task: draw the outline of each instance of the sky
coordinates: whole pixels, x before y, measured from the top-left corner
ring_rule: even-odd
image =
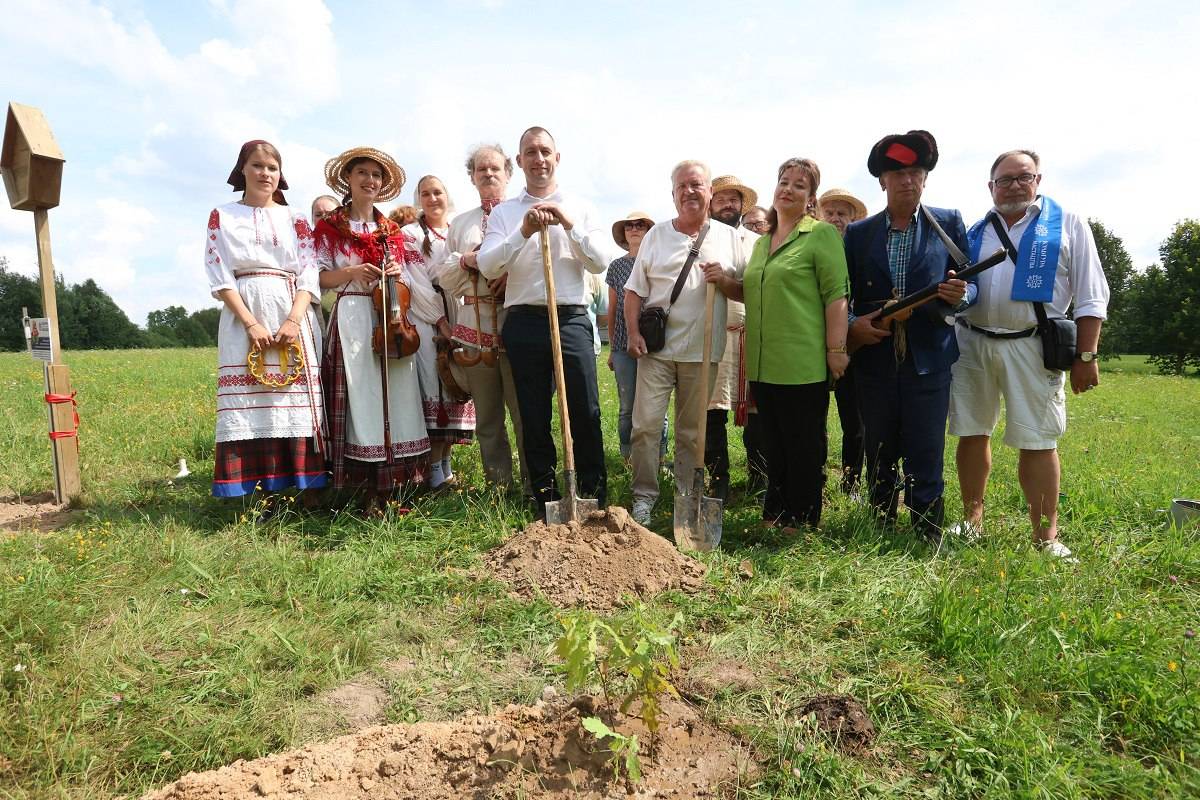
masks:
[[[936,135],[941,159],[927,180],[925,203],[960,209],[968,224],[988,210],[987,171],[998,152],[1027,147],[1042,155],[1043,191],[1079,215],[1099,219],[1123,239],[1138,269],[1158,261],[1158,246],[1179,219],[1200,216],[1194,188],[1199,148],[1200,4],[1189,2],[932,3],[658,2],[525,3],[512,0],[364,3],[305,0],[191,0],[187,2],[0,0],[0,98],[41,108],[66,158],[60,206],[49,213],[55,268],[71,284],[94,278],[139,325],[151,310],[179,304],[191,311],[212,306],[202,262],[204,227],[211,208],[237,198],[225,181],[243,141],[263,137],[281,149],[290,204],[303,209],[322,192],[324,161],[353,146],[370,145],[391,153],[410,176],[399,202],[410,203],[419,176],[438,174],[461,211],[478,204],[462,164],[472,144],[496,141],[513,154],[521,130],[539,124],[553,132],[562,155],[558,183],[613,221],[638,208],[660,220],[672,217],[669,171],[680,159],[701,158],[718,174],[733,173],[770,201],[777,166],[789,156],[811,157],[822,168],[821,188],[848,187],[875,213],[885,197],[865,168],[870,146],[884,135],[921,127]],[[0,208],[0,252],[18,272],[37,274],[32,214]],[[509,194],[522,186],[518,170]]]

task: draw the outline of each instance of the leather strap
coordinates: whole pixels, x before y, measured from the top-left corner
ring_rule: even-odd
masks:
[[[699,232],[696,240],[692,246],[674,285],[670,298],[669,306],[675,302],[681,292],[686,279],[687,275],[699,254],[700,249],[709,228],[709,223],[706,222]]]

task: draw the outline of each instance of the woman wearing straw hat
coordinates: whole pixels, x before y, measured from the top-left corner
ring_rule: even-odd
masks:
[[[243,496],[261,488],[268,496],[292,485],[302,490],[324,486],[327,479],[321,447],[324,414],[319,379],[320,327],[310,301],[320,296],[311,229],[303,214],[289,210],[281,190],[287,188],[277,149],[263,140],[244,143],[228,181],[243,198],[210,211],[206,243],[206,269],[213,296],[223,302],[218,337],[217,418],[213,495],[223,497]],[[257,374],[249,357],[254,351],[260,355]],[[275,506],[269,501],[262,515],[272,515]],[[285,353],[288,363],[280,365]]]
[[[328,327],[329,340],[322,372],[330,411],[330,457],[335,488],[365,488],[367,513],[381,512],[387,495],[406,484],[424,481],[428,473],[430,444],[424,419],[415,358],[389,358],[386,382],[370,338],[377,318],[370,293],[384,274],[395,275],[406,282],[415,297],[423,288],[411,280],[411,270],[421,261],[416,242],[373,206],[396,197],[404,184],[406,174],[390,156],[373,148],[357,147],[343,153],[326,163],[326,181],[330,188],[343,196],[342,206],[317,225],[316,236],[322,288],[337,288],[337,298]],[[385,423],[392,448],[388,453],[385,447]],[[384,409],[384,391],[389,401]],[[421,298],[432,305],[433,298]]]
[[[852,363],[846,372],[834,385],[834,392],[842,433],[841,467],[842,471],[841,490],[854,499],[858,498],[857,486],[861,476],[864,454],[863,438],[864,434],[862,417],[859,410]],[[836,227],[843,238],[848,224],[866,218],[867,212],[865,204],[845,189],[833,188],[821,194],[818,203],[818,217]]]
[[[412,320],[420,332],[421,346],[416,355],[426,426],[431,442],[431,465],[430,488],[436,489],[454,480],[450,456],[451,445],[473,442],[476,420],[475,407],[471,401],[457,402],[450,397],[440,379],[437,369],[437,349],[435,334],[450,340],[455,317],[456,298],[452,306],[436,282],[437,269],[446,260],[449,217],[454,207],[443,182],[434,175],[426,175],[418,181],[414,194],[414,202],[419,209],[417,221],[405,227],[403,231],[417,242],[421,258],[411,272],[412,281],[420,284],[422,291],[413,293]]]
[[[637,360],[627,353],[627,330],[624,315],[624,287],[629,278],[643,238],[654,222],[645,212],[635,211],[612,224],[613,240],[628,253],[612,261],[607,269],[606,282],[609,287],[607,314],[610,350],[607,367],[613,371],[617,386],[619,404],[618,431],[620,452],[623,459],[629,460],[631,449],[632,417],[636,386]]]

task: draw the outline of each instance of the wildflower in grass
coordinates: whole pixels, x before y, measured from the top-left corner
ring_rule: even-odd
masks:
[[[965,681],[964,677],[960,674],[956,677],[956,682],[961,685],[965,683]]]
[[[1176,661],[1173,660],[1168,662],[1168,667],[1169,671],[1173,672],[1177,671],[1178,665]]]
[[[1067,616],[1065,612],[1066,611],[1061,611],[1060,610],[1059,615],[1060,620],[1065,621],[1067,620]]]
[[[1123,613],[1119,611],[1115,613],[1115,617],[1118,621],[1123,619],[1124,617]]]
[[[13,671],[19,673],[26,671],[26,666],[22,663],[16,663],[12,668]]]
[[[25,580],[25,576],[23,575],[18,575],[16,579],[18,583],[23,583]]]
[[[1187,639],[1194,639],[1196,635],[1194,629],[1189,628],[1184,631],[1184,637]]]
[[[1168,581],[1173,585],[1177,585],[1179,580],[1177,576],[1172,574],[1173,575],[1168,575]]]
[[[999,576],[1001,580],[1007,579],[1006,578],[1006,572],[1002,567],[999,571]]]

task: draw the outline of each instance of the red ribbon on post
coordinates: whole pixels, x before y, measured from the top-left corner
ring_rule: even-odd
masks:
[[[69,395],[64,395],[47,393],[43,396],[47,403],[53,405],[71,402],[74,422],[74,429],[69,431],[51,431],[48,435],[52,440],[56,440],[66,438],[77,437],[80,421],[77,409],[76,392],[74,391]]]

